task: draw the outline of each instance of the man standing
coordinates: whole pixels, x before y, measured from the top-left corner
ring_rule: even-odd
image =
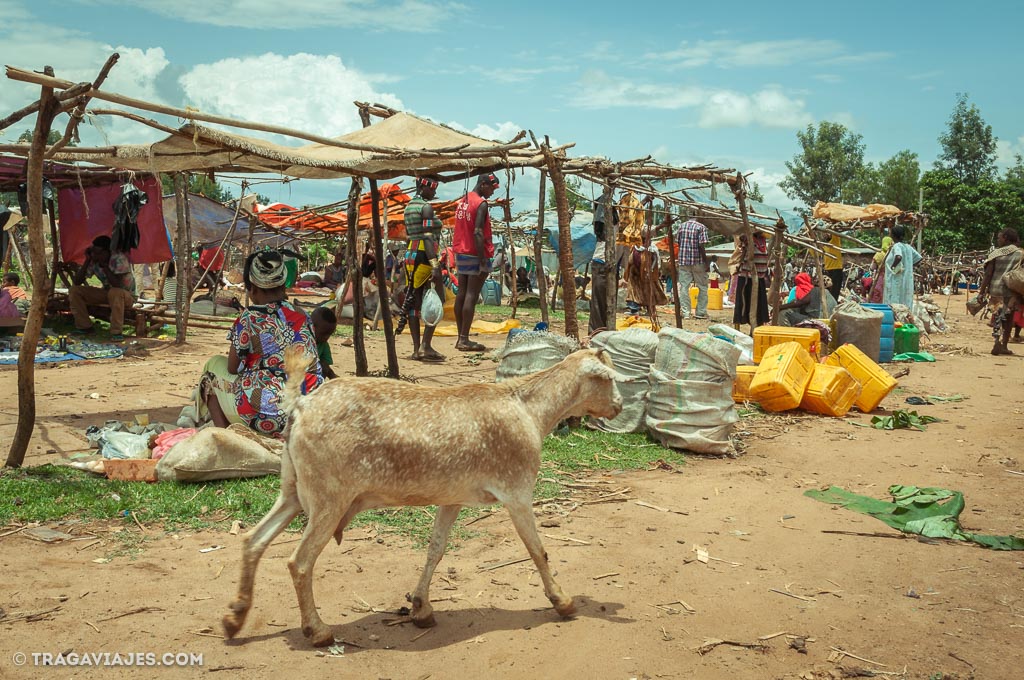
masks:
[[[73,334],[84,335],[94,332],[88,309],[88,304],[108,304],[110,308],[110,339],[115,342],[123,340],[123,325],[125,310],[135,303],[135,283],[130,262],[126,252],[111,252],[111,237],[102,235],[93,240],[92,246],[86,249],[86,259],[75,275],[72,286],[69,290],[69,300],[76,328]],[[101,289],[84,284],[90,275],[95,276],[101,284]]]
[[[479,177],[474,190],[467,193],[457,205],[452,247],[455,254],[458,279],[458,291],[454,306],[459,336],[455,346],[458,351],[484,352],[486,347],[469,339],[476,304],[483,285],[491,270],[491,259],[495,255],[487,200],[499,186],[499,181],[492,172]]]
[[[429,201],[435,197],[438,181],[427,178],[416,178],[416,194],[407,205],[404,212],[404,220],[409,246],[405,254],[404,265],[407,281],[406,296],[396,334],[400,334],[408,321],[414,349],[411,359],[428,362],[441,362],[446,358],[430,346],[436,325],[425,326],[420,344],[420,321],[423,298],[432,283],[442,303],[445,295],[439,262],[439,240],[442,223],[436,216]]]
[[[680,246],[677,264],[683,319],[691,318],[691,304],[689,290],[691,283],[698,288],[698,295],[695,319],[707,319],[708,290],[708,262],[705,247],[708,241],[707,227],[692,217],[681,225],[677,233],[677,242]]]

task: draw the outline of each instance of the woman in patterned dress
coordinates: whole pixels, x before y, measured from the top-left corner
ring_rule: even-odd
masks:
[[[287,302],[285,283],[287,272],[283,257],[277,251],[264,251],[252,254],[245,263],[244,281],[252,303],[236,319],[228,335],[231,346],[227,357],[213,357],[206,365],[200,388],[203,403],[215,425],[225,427],[232,422],[240,422],[259,433],[267,435],[279,435],[286,425],[287,417],[279,408],[278,401],[285,379],[284,368],[284,352],[291,344],[302,344],[313,361],[305,379],[303,392],[308,393],[323,382],[313,330],[308,316]]]

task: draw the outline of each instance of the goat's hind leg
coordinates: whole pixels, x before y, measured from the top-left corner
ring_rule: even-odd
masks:
[[[566,596],[552,577],[547,557],[535,525],[535,519],[530,502],[505,502],[506,506],[516,530],[527,549],[536,566],[541,577],[546,595],[558,613],[564,617],[569,617],[575,614],[576,610],[571,597]]]
[[[252,531],[244,537],[242,551],[242,569],[236,598],[229,606],[229,611],[221,620],[227,638],[233,638],[242,627],[251,606],[255,574],[260,558],[273,539],[280,534],[302,509],[292,484],[290,492],[285,485],[274,506]]]
[[[301,540],[288,562],[299,604],[302,631],[305,636],[310,638],[313,646],[326,646],[334,641],[333,630],[322,621],[317,610],[313,594],[312,579],[312,572],[318,557],[333,535],[350,504],[349,499],[341,499],[341,504],[335,504],[334,499],[326,498],[317,507],[307,508],[308,524]]]
[[[412,604],[411,619],[416,626],[422,628],[429,628],[436,624],[429,598],[429,588],[433,574],[445,551],[450,530],[462,506],[456,505],[446,505],[438,507],[429,547],[427,560],[412,598]]]

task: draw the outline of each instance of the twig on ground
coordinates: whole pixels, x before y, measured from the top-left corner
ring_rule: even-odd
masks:
[[[166,611],[162,608],[149,606],[144,606],[106,618],[98,619],[98,622],[103,622],[137,614],[149,612],[161,612]]]

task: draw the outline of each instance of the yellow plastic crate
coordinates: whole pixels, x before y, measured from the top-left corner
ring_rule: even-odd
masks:
[[[757,366],[751,366],[741,365],[736,367],[736,371],[737,375],[733,385],[732,396],[735,403],[742,403],[754,400],[750,394],[750,385],[758,368]]]
[[[861,393],[854,403],[859,410],[865,413],[873,411],[881,402],[898,384],[896,379],[854,345],[849,343],[839,346],[827,359],[826,364],[834,366],[840,366],[849,371],[862,387]]]
[[[785,342],[769,347],[763,356],[750,386],[750,395],[767,411],[783,411],[798,407],[802,400],[816,362],[799,342]]]
[[[783,327],[779,326],[760,326],[755,329],[753,337],[754,343],[753,360],[757,363],[761,362],[762,358],[770,347],[787,342],[798,342],[811,356],[816,358],[819,352],[820,338],[820,332],[816,329]]]
[[[800,405],[802,409],[828,416],[841,417],[847,413],[861,393],[862,386],[850,372],[840,366],[816,364]]]

